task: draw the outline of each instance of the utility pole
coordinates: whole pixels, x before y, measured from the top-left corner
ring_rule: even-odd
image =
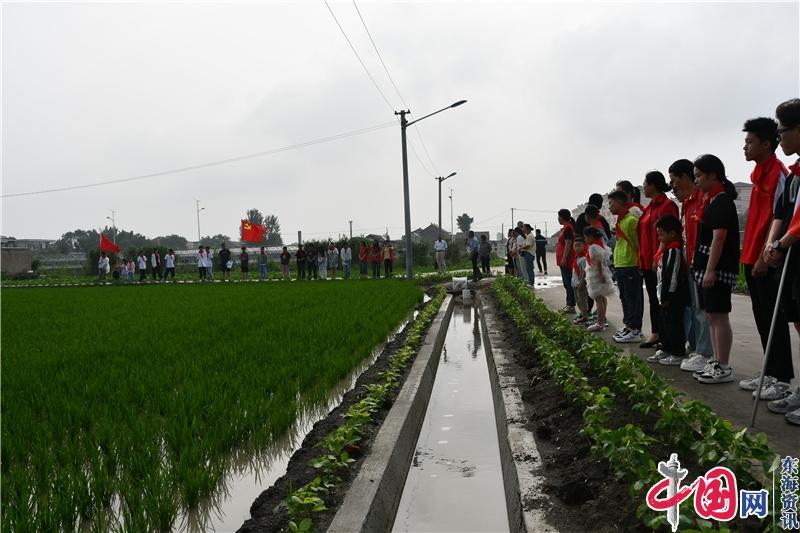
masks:
[[[109,217],[105,217],[108,219],[112,221],[113,237],[113,241],[116,245],[116,235],[117,233],[115,221],[115,210],[110,210],[113,216]]]
[[[395,112],[395,115],[400,115],[401,127],[402,158],[403,178],[404,206],[405,242],[406,272],[406,278],[409,280],[413,279],[413,263],[412,252],[411,231],[410,210],[409,189],[408,168],[406,131],[408,123],[406,116],[411,110],[402,110],[399,112]]]
[[[514,214],[515,208],[512,207],[511,210],[511,227],[512,229],[515,227],[514,224]]]
[[[350,240],[352,240],[353,236],[352,225],[353,221],[351,220],[349,221],[350,233]]]
[[[198,247],[201,240],[200,223],[200,211],[204,210],[205,208],[201,208],[199,205],[200,201],[196,199],[196,206],[197,220],[198,242]]]
[[[454,235],[453,214],[453,189],[449,187],[450,193],[450,197],[449,195],[450,203],[451,225],[451,244],[454,243]]]
[[[438,199],[439,197],[438,206],[438,223],[439,235],[438,237],[440,241],[442,238],[441,229],[442,231],[442,224],[441,201],[441,186],[442,182],[454,176],[458,173],[454,172],[445,177],[438,177],[434,178],[438,181]]]

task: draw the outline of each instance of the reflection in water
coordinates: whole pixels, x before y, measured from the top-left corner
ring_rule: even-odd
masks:
[[[212,531],[235,531],[250,517],[249,508],[256,498],[286,472],[289,460],[316,423],[340,404],[345,394],[353,388],[360,375],[374,363],[386,343],[391,342],[419,313],[415,310],[386,340],[375,348],[369,356],[351,370],[350,374],[330,390],[326,399],[313,403],[298,395],[297,399],[298,411],[297,416],[286,432],[278,436],[265,448],[244,447],[231,454],[222,466],[224,473],[223,479],[210,496],[202,501],[196,509],[184,509],[178,516],[173,530],[190,533]],[[430,297],[424,295],[424,302],[430,301]]]
[[[471,354],[473,359],[477,358],[478,353],[482,346],[481,341],[481,335],[479,323],[478,307],[474,307],[474,311],[473,342],[473,346]]]

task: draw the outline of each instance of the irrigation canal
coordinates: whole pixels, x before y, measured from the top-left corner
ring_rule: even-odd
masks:
[[[501,468],[501,462],[487,359],[482,342],[479,309],[457,301],[449,324],[430,398],[393,527],[394,532],[443,531],[509,531],[509,526]]]

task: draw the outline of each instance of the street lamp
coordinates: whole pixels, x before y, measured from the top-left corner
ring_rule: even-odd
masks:
[[[442,182],[446,180],[451,177],[455,176],[458,172],[453,172],[445,177],[438,177],[434,178],[438,181],[438,196],[439,200],[438,205],[438,218],[439,236],[439,240],[443,239],[441,231],[442,225],[441,199],[442,190],[441,187]]]
[[[115,221],[115,212],[114,210],[110,210],[112,214],[111,218],[107,216],[105,217],[109,220],[112,221],[113,237],[113,241],[116,245],[116,235],[117,233]]]
[[[199,200],[196,199],[197,224],[198,238],[198,247],[200,244],[201,239],[200,224],[200,211],[204,210],[205,208],[201,208],[199,205]]]
[[[409,194],[408,171],[407,149],[406,132],[407,127],[411,125],[448,109],[456,107],[466,103],[467,100],[461,100],[446,107],[410,122],[407,121],[406,115],[410,114],[410,110],[402,110],[394,114],[400,115],[401,129],[402,156],[403,174],[404,198],[405,237],[406,259],[406,278],[410,281],[413,277],[413,273],[410,210]]]

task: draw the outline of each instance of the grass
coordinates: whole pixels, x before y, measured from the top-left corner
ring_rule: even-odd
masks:
[[[290,425],[303,403],[318,401],[397,326],[423,294],[417,285],[388,280],[377,282],[290,284],[178,285],[112,289],[101,287],[2,292],[2,530],[73,530],[81,522],[99,529],[114,528],[117,507],[128,530],[162,530],[171,528],[181,507],[193,507],[216,488],[226,473],[231,452],[242,449],[262,450]]]

